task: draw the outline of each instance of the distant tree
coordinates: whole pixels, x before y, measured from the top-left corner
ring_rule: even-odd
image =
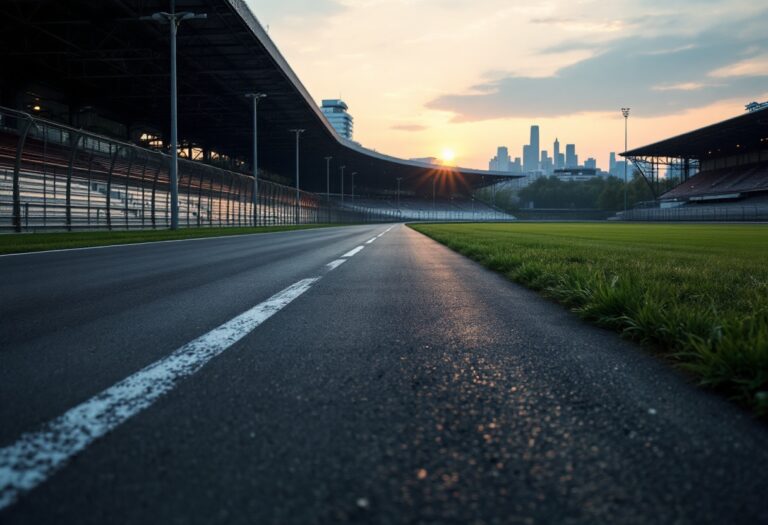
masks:
[[[606,178],[597,177],[586,181],[563,181],[556,177],[541,177],[519,191],[506,189],[497,191],[495,198],[496,205],[501,208],[510,211],[528,207],[531,202],[535,208],[556,209],[591,209],[609,211],[618,211],[623,209],[624,203],[625,186],[623,180],[617,177],[611,176]],[[642,202],[654,201],[654,194],[649,184],[636,169],[627,185],[627,203],[630,208]],[[680,184],[678,179],[671,178],[659,180],[658,196]],[[491,202],[492,189],[485,188],[477,193],[478,197],[487,202]]]

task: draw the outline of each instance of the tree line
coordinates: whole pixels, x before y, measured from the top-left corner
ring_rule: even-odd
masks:
[[[624,209],[624,197],[625,185],[622,179],[612,176],[606,178],[598,177],[585,181],[564,181],[556,177],[540,177],[523,189],[496,189],[495,202],[500,208],[512,211],[525,208],[548,209],[588,209],[610,211],[616,211]],[[636,171],[626,186],[628,207],[632,208],[639,203],[654,200],[653,193],[646,180]],[[679,185],[679,179],[671,178],[659,181],[659,195]],[[484,188],[477,197],[490,202],[492,198],[492,188]]]

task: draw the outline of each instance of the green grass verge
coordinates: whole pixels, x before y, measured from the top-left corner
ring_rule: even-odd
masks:
[[[330,224],[316,224],[314,225],[298,225],[255,227],[199,228],[185,228],[174,231],[168,230],[107,231],[15,234],[0,235],[0,254],[18,253],[60,249],[101,246],[171,240],[226,236],[286,231],[334,226]]]
[[[656,349],[696,375],[703,385],[719,389],[763,415],[768,413],[768,227],[757,225],[551,224],[418,224],[411,227],[519,283],[523,284],[563,303],[584,318],[600,326],[616,330],[626,337]]]

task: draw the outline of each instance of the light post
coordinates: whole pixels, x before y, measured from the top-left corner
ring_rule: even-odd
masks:
[[[177,76],[176,37],[180,23],[187,20],[206,19],[207,15],[188,12],[175,13],[175,2],[171,2],[171,13],[163,12],[155,13],[151,16],[141,17],[141,20],[149,20],[164,24],[168,24],[170,28],[171,82],[171,161],[169,172],[171,191],[170,199],[171,211],[171,230],[178,230],[179,214],[178,185],[178,134],[177,101]]]
[[[351,190],[351,199],[354,206],[354,199],[355,195],[354,191],[355,187],[354,183],[355,181],[355,176],[358,172],[352,172],[351,175],[351,185],[352,183]]]
[[[300,189],[299,156],[300,135],[306,130],[303,129],[291,129],[290,132],[295,134],[296,146],[296,162],[295,185],[296,186],[295,195],[296,202],[295,203],[296,207],[295,214],[295,223],[298,224],[299,222],[300,206]]]
[[[624,162],[624,209],[625,219],[628,205],[627,198],[627,178],[628,160],[625,155]],[[630,112],[630,108],[623,108],[621,109],[625,122],[625,146],[624,151],[626,155],[628,141],[628,119]]]
[[[346,167],[345,165],[340,167],[341,177],[341,183],[340,187],[341,197],[341,202],[343,206],[344,200],[344,171]]]
[[[254,180],[253,185],[253,225],[257,227],[258,217],[258,212],[257,208],[258,202],[258,141],[257,110],[259,101],[268,96],[263,93],[249,93],[244,96],[252,99],[253,115],[253,176]]]

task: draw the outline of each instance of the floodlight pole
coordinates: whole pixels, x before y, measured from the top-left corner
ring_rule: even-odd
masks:
[[[179,222],[178,170],[178,126],[177,103],[177,41],[178,23],[175,18],[169,18],[171,45],[170,51],[171,55],[171,164],[170,168],[171,202],[171,230],[178,230]]]
[[[624,162],[624,208],[625,220],[628,206],[627,191],[627,182],[628,160],[625,155]],[[624,151],[626,156],[628,144],[628,119],[630,112],[630,108],[622,108],[622,113],[625,120],[625,146]]]
[[[171,82],[171,163],[169,171],[171,198],[171,230],[178,230],[179,222],[178,177],[178,152],[177,97],[177,32],[182,21],[196,19],[207,19],[207,14],[196,14],[189,12],[175,12],[175,2],[171,1],[171,13],[159,12],[147,17],[141,17],[141,20],[150,20],[164,24],[168,23],[170,28]]]
[[[300,135],[306,130],[303,129],[291,129],[290,132],[295,133],[296,143],[296,162],[295,185],[296,185],[295,194],[296,203],[295,218],[296,224],[300,223],[299,222],[300,208],[300,189],[299,156]]]
[[[258,104],[260,100],[267,97],[267,95],[263,93],[251,93],[244,95],[248,98],[252,98],[253,110],[253,176],[254,180],[253,185],[253,225],[258,226],[258,216],[259,216],[257,208],[258,202],[258,135],[257,112]]]

